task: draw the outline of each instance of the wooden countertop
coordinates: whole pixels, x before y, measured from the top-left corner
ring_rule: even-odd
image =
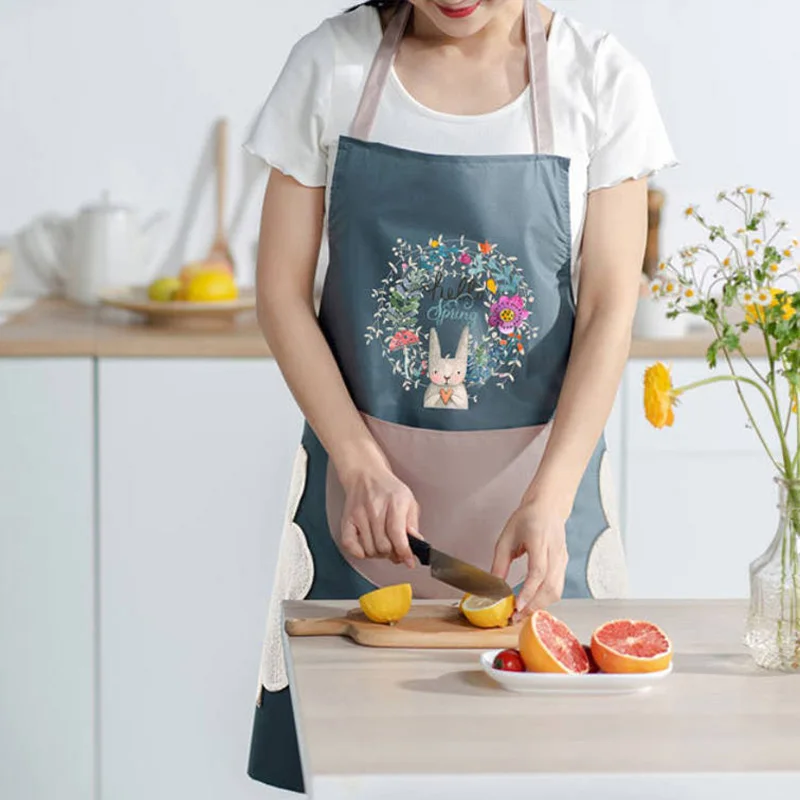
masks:
[[[62,300],[41,300],[32,308],[0,326],[0,356],[35,357],[151,357],[209,358],[222,357],[270,357],[270,352],[258,327],[254,313],[242,313],[230,324],[192,328],[159,326],[143,323],[140,317],[110,308],[85,308]]]
[[[144,323],[134,315],[108,308],[91,309],[70,304],[64,301],[47,299],[39,302],[32,308],[0,326],[0,357],[126,357],[233,358],[270,357],[270,352],[257,325],[254,312],[242,314],[229,326],[191,329],[155,326]],[[710,339],[705,335],[696,334],[673,340],[633,340],[630,358],[655,359],[703,358]],[[763,341],[754,339],[747,342],[745,349],[749,356],[759,357],[764,355]]]
[[[506,692],[480,671],[477,651],[392,650],[362,647],[338,637],[288,638],[289,671],[307,787],[317,800],[384,798],[485,800],[489,797],[605,798],[774,797],[800,783],[800,698],[796,676],[758,670],[740,643],[746,610],[745,601],[580,601],[564,601],[552,609],[586,642],[595,626],[612,618],[644,617],[664,626],[675,646],[674,673],[647,693],[631,695],[525,695]],[[327,616],[354,603],[305,601],[286,603],[285,617]]]

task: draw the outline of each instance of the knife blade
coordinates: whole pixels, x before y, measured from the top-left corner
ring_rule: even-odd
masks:
[[[476,596],[499,600],[513,594],[513,590],[504,580],[469,563],[434,548],[427,542],[408,533],[409,546],[422,565],[430,567],[430,573],[433,578],[450,586]]]

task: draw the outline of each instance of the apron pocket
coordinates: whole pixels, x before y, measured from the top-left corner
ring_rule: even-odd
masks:
[[[496,541],[512,513],[516,510],[540,463],[550,431],[550,425],[479,431],[445,431],[408,427],[362,415],[368,427],[385,454],[398,478],[409,486],[421,507],[420,532],[432,546],[486,570],[491,568]],[[409,569],[385,559],[356,559],[344,551],[341,545],[341,525],[345,496],[334,467],[329,462],[327,472],[326,509],[331,533],[343,556],[358,573],[378,587],[409,581],[417,598],[460,598],[462,593],[431,578],[426,568]],[[512,565],[507,582],[513,587],[525,579],[526,559],[518,559]]]

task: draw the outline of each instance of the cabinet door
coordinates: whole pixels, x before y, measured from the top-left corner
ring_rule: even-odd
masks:
[[[209,800],[263,798],[274,795],[245,776],[265,617],[292,462],[301,431],[301,418],[274,363],[263,360],[102,360],[99,365],[101,586],[102,752],[103,797],[112,800]]]
[[[676,410],[674,427],[657,430],[645,420],[642,408],[642,375],[649,362],[635,360],[628,365],[626,376],[626,517],[626,541],[633,596],[645,598],[724,598],[748,596],[748,564],[763,551],[775,532],[777,523],[777,491],[772,479],[774,472],[745,416],[733,383],[708,385],[685,394]],[[700,358],[675,361],[672,375],[677,386],[712,375]],[[757,394],[750,390],[745,393],[759,421],[766,425],[765,411]],[[714,374],[725,374],[722,366]]]
[[[94,474],[93,364],[89,359],[0,359],[0,654],[0,795],[11,800],[86,800],[93,796],[94,774],[94,633]]]

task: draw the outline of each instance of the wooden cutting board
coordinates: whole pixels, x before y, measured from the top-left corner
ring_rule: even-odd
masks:
[[[480,629],[472,626],[462,618],[456,606],[440,605],[422,605],[411,609],[407,616],[394,625],[380,624],[369,621],[359,609],[350,610],[338,617],[327,617],[287,618],[285,625],[287,633],[292,636],[344,636],[361,645],[373,647],[398,648],[457,649],[486,649],[516,647],[518,643],[519,625],[498,629]]]

